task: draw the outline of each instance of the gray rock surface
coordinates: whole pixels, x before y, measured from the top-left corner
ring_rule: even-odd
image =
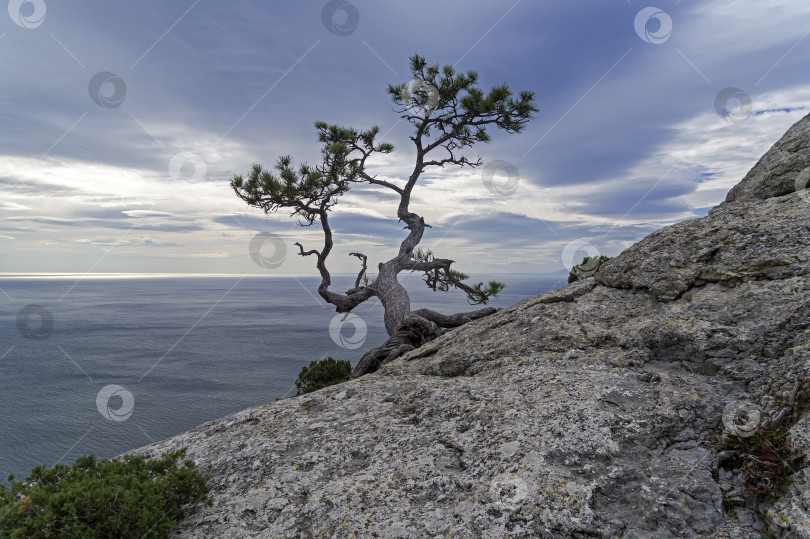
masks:
[[[749,200],[762,200],[791,193],[795,191],[807,188],[810,179],[810,124],[807,116],[793,125],[783,137],[765,154],[740,183],[731,189],[726,198],[726,202]]]
[[[625,537],[758,537],[761,529],[777,537],[810,538],[810,468],[803,468],[782,498],[766,507],[744,493],[742,473],[717,464],[718,443],[727,406],[748,400],[766,419],[777,414],[798,379],[810,378],[810,204],[805,193],[782,193],[783,175],[778,162],[762,160],[762,178],[752,180],[706,217],[680,223],[652,234],[600,268],[596,276],[527,300],[450,332],[368,376],[307,395],[246,410],[136,451],[153,457],[184,446],[210,482],[214,506],[200,508],[180,524],[180,537]],[[810,166],[806,148],[810,115],[792,128],[774,148],[806,160],[789,164],[790,171]],[[810,455],[810,419],[806,416],[790,430],[793,444]],[[723,496],[735,508],[724,511]]]

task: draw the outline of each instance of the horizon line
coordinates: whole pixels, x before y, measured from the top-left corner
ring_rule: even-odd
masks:
[[[171,272],[108,272],[100,273],[58,272],[0,272],[0,279],[34,279],[38,278],[45,279],[77,279],[84,278],[107,279],[166,278],[252,278],[260,277],[279,278],[309,278],[320,278],[318,274],[293,274],[245,273],[241,274],[235,273],[193,273]],[[560,273],[506,272],[489,272],[484,274],[505,275],[532,275],[538,277],[558,277]],[[333,273],[332,276],[356,276],[356,273],[348,272],[346,273]]]

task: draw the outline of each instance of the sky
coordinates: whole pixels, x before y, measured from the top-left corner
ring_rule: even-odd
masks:
[[[473,148],[488,166],[425,171],[414,191],[411,206],[430,226],[421,245],[470,274],[562,272],[588,254],[615,255],[656,229],[708,213],[792,124],[810,112],[810,4],[806,0],[692,1],[586,0],[569,2],[452,0],[397,2],[342,0],[294,2],[188,0],[139,2],[11,0],[0,20],[0,273],[194,273],[315,275],[314,259],[297,256],[296,241],[308,249],[322,248],[320,227],[302,228],[284,212],[268,216],[237,199],[228,182],[257,162],[271,167],[280,155],[291,155],[298,162],[317,162],[320,150],[313,125],[317,120],[364,129],[376,124],[395,152],[369,163],[371,173],[396,182],[407,176],[413,164],[412,125],[399,119],[385,88],[411,79],[408,57],[417,52],[430,62],[478,72],[483,89],[506,82],[513,91],[533,90],[539,112],[520,134],[491,131],[493,142]],[[326,264],[333,273],[357,272],[358,260],[348,254],[358,250],[368,255],[370,268],[394,255],[405,232],[395,218],[395,193],[359,187],[344,195],[330,217],[337,243]]]

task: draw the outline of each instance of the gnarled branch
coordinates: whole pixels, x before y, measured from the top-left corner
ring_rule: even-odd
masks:
[[[309,256],[314,254],[315,255],[320,256],[320,252],[314,249],[309,251],[305,252],[303,247],[301,243],[300,242],[296,242],[293,244],[299,246],[300,251],[299,254],[301,256]]]
[[[452,260],[435,258],[430,250],[417,249],[412,255],[412,259],[403,268],[410,271],[424,271],[423,279],[429,288],[435,291],[448,291],[452,287],[464,291],[467,296],[468,303],[472,305],[487,303],[492,298],[505,288],[503,284],[496,281],[489,281],[485,289],[482,281],[472,286],[464,282],[470,276],[459,271],[451,269]]]
[[[366,285],[368,281],[365,275],[367,268],[367,256],[361,253],[357,252],[351,252],[349,256],[354,256],[358,257],[361,261],[362,265],[361,269],[357,276],[354,289],[347,292],[347,294],[351,294],[355,292],[360,289],[360,284],[361,278],[364,279]]]

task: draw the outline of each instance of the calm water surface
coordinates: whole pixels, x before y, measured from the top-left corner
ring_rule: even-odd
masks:
[[[60,279],[0,279],[0,480],[12,473],[23,479],[36,464],[72,463],[79,456],[91,453],[107,458],[184,431],[205,422],[245,408],[294,395],[294,381],[303,365],[327,356],[356,362],[365,350],[386,341],[379,302],[374,298],[353,311],[363,322],[345,325],[336,339],[356,349],[341,347],[330,335],[330,324],[336,313],[316,295],[317,278],[198,277],[190,278]],[[508,285],[492,306],[505,307],[527,297],[562,286],[564,282],[540,280],[530,275],[481,276],[478,280],[499,279]],[[434,293],[426,289],[417,275],[401,279],[411,293],[412,308],[429,307],[447,313],[470,310],[462,293]],[[351,276],[335,277],[334,291],[351,288]],[[52,317],[52,332],[47,326]]]

